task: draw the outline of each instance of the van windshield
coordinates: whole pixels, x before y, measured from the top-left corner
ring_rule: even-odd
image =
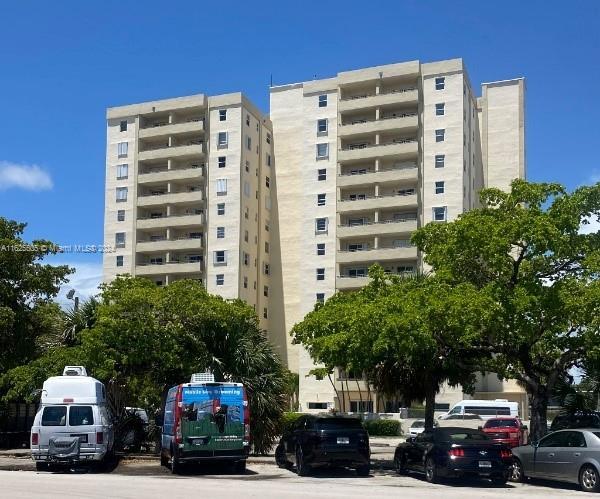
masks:
[[[69,426],[77,426],[92,425],[94,424],[93,417],[93,411],[91,406],[71,406],[69,413]]]
[[[50,407],[45,407],[42,416],[42,426],[65,426],[66,422],[67,406],[48,406]]]

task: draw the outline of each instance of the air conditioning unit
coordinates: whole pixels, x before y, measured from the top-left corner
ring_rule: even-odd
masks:
[[[202,373],[196,373],[192,374],[190,382],[193,383],[211,383],[215,381],[214,376],[214,374],[210,372],[206,372]]]
[[[65,366],[64,370],[63,371],[63,376],[87,376],[87,372],[85,367],[81,366]]]

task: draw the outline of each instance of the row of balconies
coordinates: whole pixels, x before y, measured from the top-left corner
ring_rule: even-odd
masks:
[[[169,169],[168,164],[147,165],[141,164],[138,176],[138,184],[144,184],[165,182],[173,180],[183,180],[202,179],[204,174],[204,163],[198,162],[187,162],[182,164],[178,164]]]
[[[401,113],[387,117],[383,117],[379,119],[353,119],[351,118],[338,129],[338,136],[342,138],[360,134],[383,132],[405,132],[418,130],[418,116],[416,112],[410,113]]]
[[[359,141],[355,141],[342,144],[341,148],[338,152],[338,162],[342,163],[347,162],[380,158],[394,157],[400,159],[416,158],[418,154],[418,143],[416,137],[400,137],[390,140],[385,140],[377,144],[373,138],[367,138]]]
[[[369,280],[368,275],[368,270],[371,265],[375,263],[380,263],[386,273],[390,275],[409,275],[416,272],[418,263],[416,249],[414,249],[414,256],[410,256],[405,260],[397,255],[388,261],[378,258],[368,262],[360,263],[341,264],[339,268],[339,273],[336,279],[336,288],[348,290],[363,287],[368,284]]]

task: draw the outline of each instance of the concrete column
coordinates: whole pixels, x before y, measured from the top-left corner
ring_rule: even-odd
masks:
[[[172,168],[172,159],[168,159],[167,162],[167,166],[168,170],[171,170]]]
[[[171,229],[169,228],[167,228],[166,232],[166,236],[167,240],[170,240],[171,238]]]
[[[379,237],[374,237],[374,249],[378,249],[379,247]]]
[[[167,185],[167,192],[170,193],[171,193],[172,186],[171,182],[168,182]]]
[[[169,275],[165,275],[165,279],[164,281],[165,285],[169,285],[171,281],[170,277]]]
[[[381,220],[379,218],[380,216],[379,210],[376,210],[374,214],[374,222],[377,223]]]
[[[172,215],[172,209],[171,205],[167,205],[166,209],[167,217]]]
[[[379,195],[379,184],[377,183],[375,183],[375,197],[378,197]]]
[[[375,172],[378,172],[380,169],[380,161],[381,161],[378,157],[375,161]]]
[[[169,113],[168,122],[169,124],[173,124],[174,122],[174,115],[173,113]]]
[[[377,107],[375,111],[376,115],[375,118],[376,120],[380,120],[381,118],[381,111],[379,107]]]
[[[171,255],[169,251],[167,251],[166,254],[166,262],[164,263],[167,263],[171,261]]]
[[[375,144],[378,145],[380,144],[380,135],[378,132],[375,136]]]

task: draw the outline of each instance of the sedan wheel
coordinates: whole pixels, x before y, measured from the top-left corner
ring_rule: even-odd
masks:
[[[426,480],[430,483],[437,483],[439,480],[435,463],[432,457],[428,457],[425,464],[425,470]]]
[[[598,472],[594,466],[590,465],[586,465],[580,470],[579,482],[582,489],[587,492],[596,492],[600,490],[600,478]]]
[[[523,470],[522,464],[519,460],[515,458],[510,472],[509,479],[512,482],[525,482],[525,476]]]
[[[394,465],[395,469],[398,474],[402,474],[406,473],[406,462],[404,454],[397,454],[394,459]]]

